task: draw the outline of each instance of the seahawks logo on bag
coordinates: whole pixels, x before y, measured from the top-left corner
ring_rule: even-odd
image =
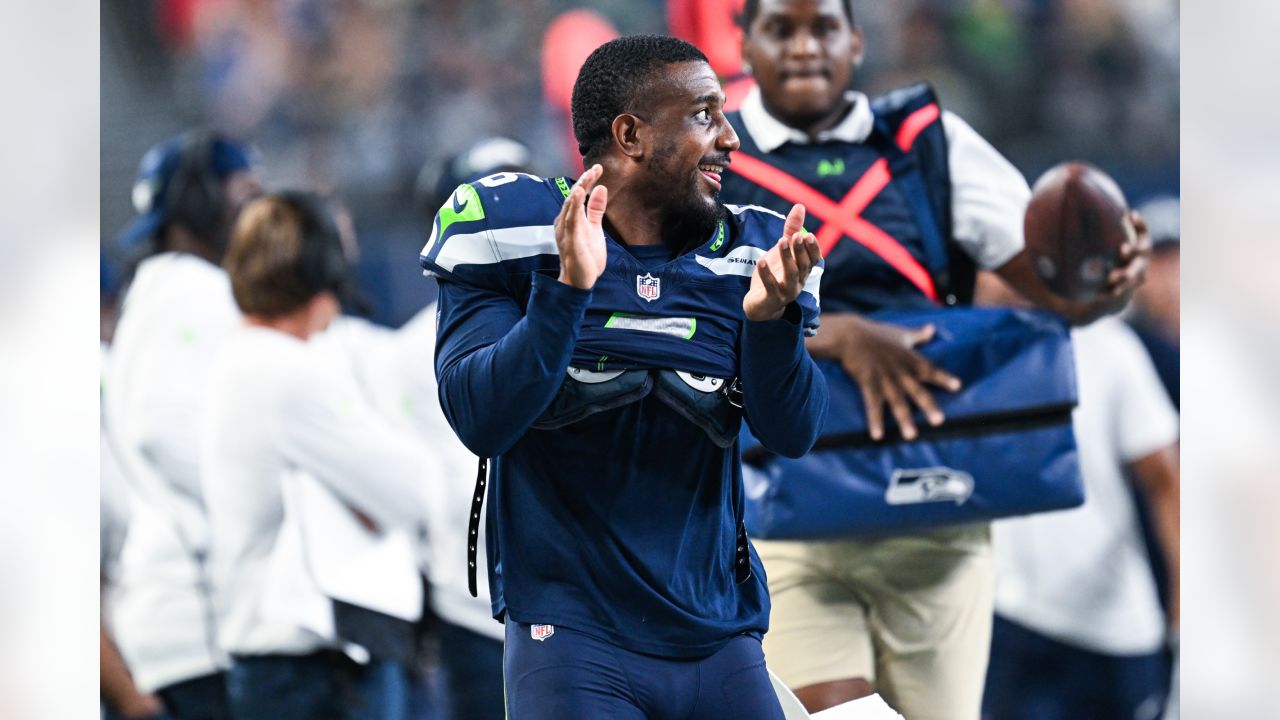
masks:
[[[946,467],[933,467],[914,469],[899,469],[893,473],[885,494],[885,501],[891,505],[898,505],[952,501],[957,505],[963,505],[972,494],[974,486],[974,478],[968,473]]]

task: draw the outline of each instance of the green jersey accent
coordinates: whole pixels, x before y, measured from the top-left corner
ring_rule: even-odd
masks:
[[[711,252],[715,252],[723,245],[725,232],[724,221],[719,221],[717,228],[717,235],[715,240],[709,249]]]
[[[835,159],[833,160],[823,160],[818,163],[817,173],[819,177],[837,176],[844,174],[845,170],[844,159]]]
[[[565,178],[561,177],[555,178],[555,182],[565,198],[567,199],[570,194],[571,189]]]
[[[685,339],[691,339],[696,331],[696,318],[641,316],[627,313],[615,312],[605,324],[604,328],[635,330],[669,335]]]
[[[458,221],[469,222],[484,219],[485,213],[480,199],[474,187],[469,184],[462,184],[451,198],[451,202],[442,207],[438,214],[439,226],[437,236],[443,238],[449,226]]]

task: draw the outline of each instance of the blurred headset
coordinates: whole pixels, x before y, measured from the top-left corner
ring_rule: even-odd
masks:
[[[168,221],[185,227],[206,242],[218,242],[220,236],[224,236],[226,218],[224,180],[213,168],[213,153],[216,137],[210,131],[198,130],[188,134],[184,139],[179,160],[168,190]]]
[[[316,194],[302,191],[283,191],[275,194],[297,212],[302,238],[301,254],[299,260],[299,278],[309,293],[331,292],[343,306],[367,314],[367,302],[358,293],[351,265],[344,250],[341,233],[329,203]]]

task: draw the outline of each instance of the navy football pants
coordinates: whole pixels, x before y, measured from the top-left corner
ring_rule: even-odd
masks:
[[[507,619],[504,667],[509,720],[562,720],[566,718],[609,718],[617,720],[680,720],[691,717],[701,720],[782,720],[783,714],[767,674],[760,640],[745,635],[736,637],[710,657],[694,660],[661,658],[626,651],[600,639],[558,625],[540,641],[532,638],[530,626]]]

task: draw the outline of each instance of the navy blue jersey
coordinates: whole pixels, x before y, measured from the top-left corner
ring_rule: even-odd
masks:
[[[599,636],[637,653],[684,657],[712,654],[736,634],[765,632],[769,605],[759,561],[742,536],[742,487],[737,443],[721,448],[681,412],[651,394],[552,430],[531,427],[551,404],[571,367],[601,374],[658,368],[741,381],[743,417],[764,445],[794,457],[811,447],[826,406],[826,387],[803,348],[803,333],[817,327],[819,267],[783,320],[759,323],[745,321],[741,306],[757,259],[782,236],[783,217],[763,209],[738,207],[697,248],[662,264],[641,261],[609,237],[607,267],[591,292],[558,283],[559,261],[552,227],[572,181],[505,172],[459,188],[439,213],[420,262],[440,280],[437,368],[442,408],[461,440],[476,454],[493,458],[488,514],[489,577],[495,615],[530,624],[558,624]],[[749,562],[754,572],[744,582],[734,569],[737,561]]]

